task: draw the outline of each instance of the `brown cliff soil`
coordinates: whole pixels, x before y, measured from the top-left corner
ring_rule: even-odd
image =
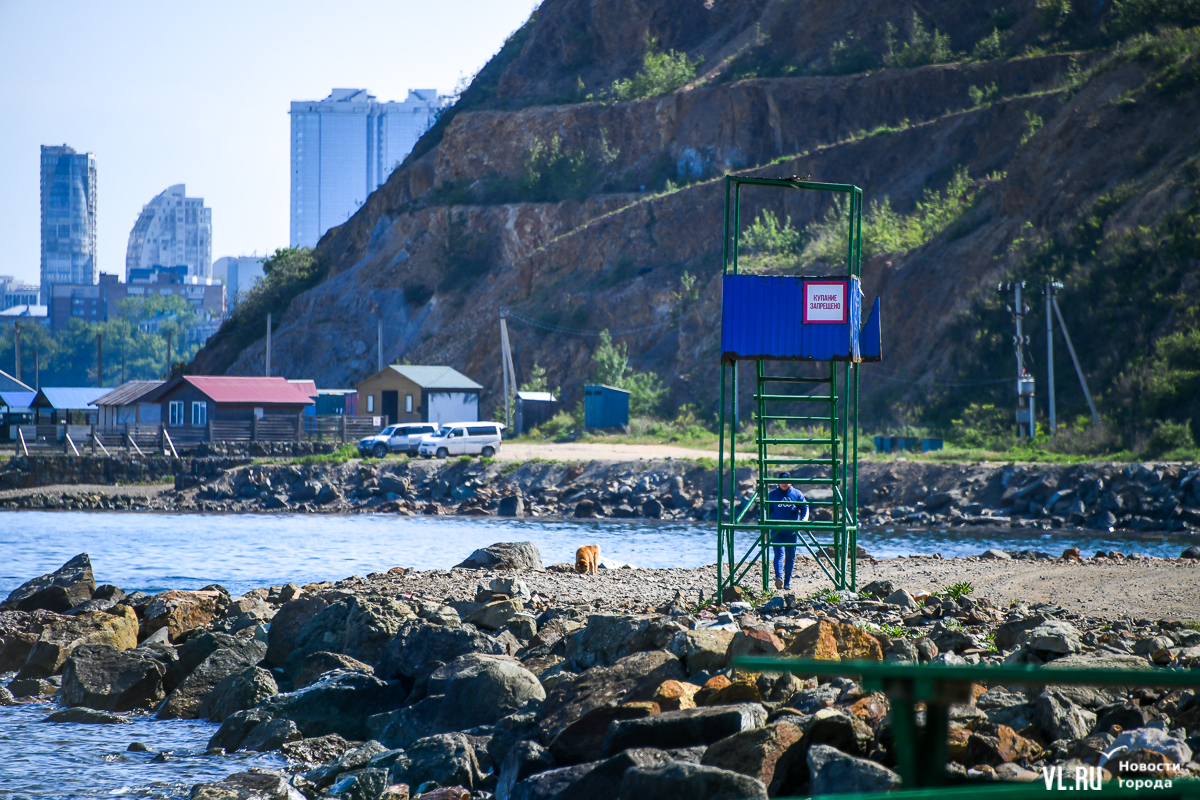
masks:
[[[1197,150],[1198,94],[1190,77],[1163,89],[1163,63],[1148,56],[1111,59],[1101,20],[1078,11],[1070,36],[1044,33],[1032,4],[832,3],[547,0],[381,189],[344,225],[327,233],[315,252],[329,266],[326,279],[291,302],[275,335],[274,361],[290,377],[314,378],[320,386],[351,386],[375,370],[376,319],[383,316],[386,359],[452,365],[484,384],[484,413],[500,401],[498,320],[507,310],[539,324],[510,320],[519,379],[539,362],[568,405],[581,398],[596,338],[549,329],[624,331],[634,368],[658,372],[670,389],[668,408],[694,402],[706,420],[715,407],[723,182],[725,172],[772,177],[799,175],[854,183],[903,214],[965,167],[978,193],[965,214],[921,247],[868,260],[863,287],[884,301],[884,365],[867,367],[863,383],[867,424],[908,420],[930,401],[913,384],[955,371],[1002,368],[963,356],[974,346],[970,321],[981,295],[1021,270],[1030,254],[1088,218],[1099,199],[1122,198],[1099,223],[1107,234],[1147,226],[1194,200],[1188,171]],[[882,70],[889,23],[904,43],[915,10],[961,54],[998,28],[1007,59]],[[700,80],[664,96],[623,102],[587,98],[636,71],[648,36],[699,61]],[[563,150],[587,162],[567,189],[533,191],[535,202],[517,202],[533,149],[557,137]],[[201,373],[260,374],[265,344],[219,334],[197,356],[191,370]],[[749,194],[743,222],[768,209],[801,229],[824,216],[828,201],[806,193]],[[850,33],[867,71],[837,76],[831,44]],[[995,85],[995,101],[975,104],[971,91]],[[694,300],[680,287],[684,271],[699,277]],[[1065,52],[1015,57],[1032,46]],[[1102,347],[1084,346],[1085,366]],[[1105,331],[1118,350],[1120,330]],[[1086,308],[1071,323],[1086,327]],[[1070,54],[1070,45],[1101,48]],[[1059,272],[1086,268],[1070,261]]]

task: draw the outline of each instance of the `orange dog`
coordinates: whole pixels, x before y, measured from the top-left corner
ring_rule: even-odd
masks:
[[[586,545],[578,548],[576,555],[576,572],[580,574],[598,574],[598,564],[600,556],[600,549],[598,545]]]

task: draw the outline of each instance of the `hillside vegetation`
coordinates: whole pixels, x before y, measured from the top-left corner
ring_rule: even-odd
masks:
[[[1067,429],[1052,447],[1095,454],[1163,454],[1192,448],[1200,427],[1200,326],[1195,301],[1199,280],[1200,1],[1180,0],[953,2],[742,0],[545,0],[350,221],[326,234],[307,269],[288,271],[204,348],[190,367],[200,373],[260,374],[266,311],[276,318],[274,365],[324,386],[352,385],[374,370],[377,319],[383,318],[386,358],[453,365],[485,385],[485,414],[501,402],[498,321],[507,313],[520,383],[539,365],[570,408],[581,398],[604,329],[627,354],[631,375],[656,374],[665,388],[651,412],[711,427],[716,404],[723,175],[733,173],[773,177],[797,175],[858,184],[866,195],[864,288],[883,299],[885,362],[864,367],[864,427],[869,431],[922,431],[993,451],[1011,448],[1015,399],[1011,295],[996,292],[999,282],[1026,280],[1028,366],[1038,381],[1040,418],[1046,410],[1045,282],[1062,282],[1059,301],[1105,425],[1093,427],[1061,335],[1055,341],[1059,421]],[[843,246],[833,200],[808,193],[760,191],[745,194],[740,233],[749,269],[769,273],[836,274]]]

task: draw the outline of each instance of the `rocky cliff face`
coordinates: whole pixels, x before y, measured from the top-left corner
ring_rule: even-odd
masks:
[[[1167,96],[1154,88],[1162,67],[1150,58],[1105,60],[1107,51],[1042,55],[833,75],[834,41],[859,43],[862,64],[881,65],[890,23],[903,43],[916,9],[928,27],[946,33],[954,51],[967,52],[999,26],[1009,54],[1046,41],[1032,4],[879,2],[863,4],[662,0],[547,0],[443,121],[350,221],[325,235],[315,253],[330,265],[326,279],[290,304],[275,335],[274,365],[289,377],[313,378],[321,386],[351,386],[376,369],[376,320],[384,319],[384,359],[452,365],[485,385],[485,414],[500,398],[499,318],[509,311],[519,380],[538,362],[569,402],[580,398],[596,337],[563,332],[613,330],[629,347],[633,366],[662,375],[671,389],[669,404],[715,408],[723,181],[726,172],[774,177],[800,175],[861,185],[869,201],[886,198],[903,214],[965,167],[978,188],[977,200],[960,220],[922,247],[872,258],[864,270],[865,291],[883,297],[886,371],[912,381],[940,373],[966,342],[945,336],[976,294],[1018,266],[1021,243],[1053,237],[1117,187],[1132,187],[1105,230],[1148,224],[1191,198],[1179,175],[1196,151],[1197,96],[1193,82]],[[701,61],[698,80],[669,95],[631,101],[586,99],[636,71],[648,37]],[[563,151],[585,160],[590,169],[566,193],[516,203],[532,150],[557,138]],[[260,374],[265,341],[239,351],[220,333],[199,353],[191,369],[200,373]],[[829,201],[802,192],[748,195],[743,222],[768,209],[800,228],[822,217]],[[906,384],[881,379],[868,368],[863,387],[875,416],[911,394]],[[699,277],[697,299],[680,290],[684,271]],[[1083,43],[1104,20],[1076,19]],[[976,103],[971,91],[993,86],[995,102]],[[1033,117],[1046,123],[1030,135]]]

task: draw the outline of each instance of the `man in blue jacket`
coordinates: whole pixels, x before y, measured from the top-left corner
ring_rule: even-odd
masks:
[[[809,510],[803,494],[789,483],[781,482],[768,493],[768,518],[772,520],[798,521],[808,519]],[[785,547],[777,546],[773,548],[773,563],[776,589],[790,590],[790,584],[796,553],[796,547]],[[799,534],[794,530],[773,530],[771,543],[775,545],[786,544],[798,544]],[[791,476],[785,472],[779,475],[779,479],[787,479]]]

